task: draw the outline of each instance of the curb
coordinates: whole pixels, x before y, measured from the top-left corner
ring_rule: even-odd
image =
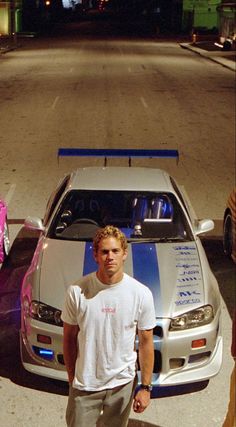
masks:
[[[236,70],[236,66],[235,62],[219,56],[214,56],[214,52],[213,51],[211,56],[208,51],[204,51],[203,49],[193,46],[188,43],[180,43],[180,46],[185,49],[189,50],[198,54],[203,57],[219,64],[231,70],[231,71],[235,71]],[[232,55],[233,57],[233,52]]]
[[[8,52],[12,51],[20,47],[19,45],[15,46],[7,46],[3,48],[0,48],[0,54],[4,54]]]

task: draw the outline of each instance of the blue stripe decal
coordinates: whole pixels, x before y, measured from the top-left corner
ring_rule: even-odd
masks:
[[[132,247],[133,273],[135,279],[146,285],[151,291],[153,295],[156,312],[157,317],[162,315],[161,302],[160,281],[158,261],[156,248],[156,244],[144,243],[134,243],[130,246]]]
[[[83,275],[86,275],[92,272],[97,271],[97,264],[94,258],[93,253],[93,247],[92,242],[86,242],[85,247],[84,262],[83,271]]]
[[[130,246],[132,247],[133,269],[133,276],[139,281],[147,286],[151,291],[153,295],[154,303],[155,307],[156,317],[161,317],[162,315],[161,293],[160,286],[160,279],[158,261],[156,245],[147,243],[134,243]],[[161,351],[162,340],[154,335],[154,349],[160,351]],[[158,373],[153,374],[152,381],[157,387],[160,382],[160,377]]]

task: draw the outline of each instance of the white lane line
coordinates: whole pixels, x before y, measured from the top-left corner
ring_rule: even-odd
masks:
[[[52,110],[54,110],[59,99],[59,96],[57,96],[54,101],[51,107]]]
[[[16,188],[16,184],[12,184],[10,187],[10,189],[9,189],[7,194],[4,200],[5,200],[6,203],[9,207],[9,205],[14,194]]]
[[[132,73],[131,72],[131,67],[128,67],[128,72]]]
[[[140,97],[140,99],[143,105],[147,110],[148,106],[144,98],[142,97]]]
[[[74,68],[70,68],[69,72],[72,73],[74,70]]]

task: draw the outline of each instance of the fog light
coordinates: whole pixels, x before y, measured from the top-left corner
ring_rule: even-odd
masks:
[[[39,357],[50,361],[54,359],[54,352],[52,350],[44,348],[40,348],[40,347],[33,346],[32,348],[35,354]]]
[[[51,341],[51,337],[39,334],[37,336],[37,341],[41,343],[47,344],[51,344],[52,340]]]
[[[191,346],[193,348],[198,348],[205,347],[206,345],[206,339],[200,339],[196,340],[193,340]]]
[[[183,366],[184,365],[184,361],[186,361],[182,358],[171,358],[169,361],[170,369],[177,369]]]

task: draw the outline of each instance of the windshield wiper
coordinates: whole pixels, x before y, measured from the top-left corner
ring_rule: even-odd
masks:
[[[130,238],[129,237],[128,242],[133,243],[148,243],[155,242],[159,243],[166,242],[178,242],[189,241],[189,239],[187,239],[181,236],[178,236],[174,237],[163,237],[145,238],[140,237],[138,238]]]

